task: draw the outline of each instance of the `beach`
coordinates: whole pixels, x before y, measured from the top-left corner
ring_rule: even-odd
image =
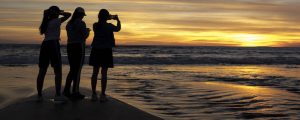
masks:
[[[262,47],[245,48],[241,47],[199,47],[167,46],[119,46],[114,49],[114,57],[115,67],[108,70],[108,81],[107,94],[113,98],[131,106],[144,112],[163,119],[172,120],[217,119],[299,119],[300,103],[300,80],[300,57],[299,48],[284,48]],[[36,79],[38,71],[38,64],[39,49],[40,45],[23,45],[1,44],[0,47],[0,108],[2,110],[11,105],[36,94]],[[86,91],[91,90],[91,83],[92,67],[86,64],[82,68],[80,87]],[[66,46],[62,45],[61,48],[63,67],[63,86],[69,69],[66,51]],[[54,78],[53,69],[49,66],[44,85],[44,91],[54,86]],[[87,63],[89,58],[90,48],[91,47],[87,46],[85,63]],[[92,93],[88,92],[84,95],[88,96],[84,102],[87,102]],[[100,83],[97,87],[98,95],[100,92]]]
[[[300,0],[105,0],[42,0],[2,0],[0,6],[0,120],[103,120],[247,120],[300,120],[300,27],[299,22]],[[61,99],[59,92],[63,93],[63,97],[70,97],[65,104],[57,104]],[[44,100],[37,102],[37,96],[44,96]],[[108,102],[101,103],[106,100],[104,95],[108,95]],[[101,100],[91,101],[96,99],[95,92]]]
[[[245,119],[295,119],[299,117],[300,103],[299,90],[298,86],[300,77],[298,73],[300,66],[296,65],[202,65],[119,65],[110,71],[111,75],[108,82],[108,93],[111,97],[115,98],[150,114],[165,119]],[[35,87],[35,82],[38,66],[36,65],[20,65],[16,66],[8,65],[4,65],[0,66],[1,76],[0,92],[2,109],[13,103],[15,103],[23,99],[36,94]],[[85,89],[90,89],[90,76],[92,72],[92,68],[85,65],[83,68],[81,86]],[[44,89],[54,86],[53,70],[49,69],[45,80]],[[67,65],[63,65],[63,81],[69,69]],[[86,93],[87,97],[90,97],[91,93]],[[97,90],[99,90],[99,84]]]
[[[127,104],[111,97],[107,97],[109,102],[101,103],[98,101],[93,102],[88,98],[78,101],[70,101],[63,103],[55,103],[53,100],[53,95],[52,95],[55,91],[54,86],[43,91],[44,93],[43,101],[36,101],[37,95],[32,96],[21,100],[5,108],[0,110],[0,119],[11,120],[27,119],[46,120],[95,120],[101,119],[110,120],[118,120],[122,119],[135,120],[161,120],[161,118],[152,115]],[[91,92],[89,89],[80,88],[82,93],[87,94]]]

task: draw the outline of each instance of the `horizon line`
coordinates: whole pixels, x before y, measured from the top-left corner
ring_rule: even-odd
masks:
[[[116,47],[120,46],[121,47],[131,46],[142,47],[148,47],[152,46],[157,47],[228,47],[245,48],[300,48],[300,46],[217,46],[219,45],[213,46],[197,45],[160,45],[152,44],[154,45],[146,44],[132,44],[124,45],[126,44],[122,44],[120,45],[116,45]],[[40,45],[42,44],[34,43],[0,43],[0,45]],[[67,44],[61,44],[61,46],[67,46]],[[86,45],[88,47],[92,45]]]

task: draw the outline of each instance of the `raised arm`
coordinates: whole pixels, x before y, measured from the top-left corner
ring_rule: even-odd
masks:
[[[60,15],[64,16],[60,18],[61,22],[62,23],[66,21],[71,15],[71,13],[67,12],[61,12]]]
[[[121,29],[121,23],[117,15],[115,19],[117,21],[117,25],[118,26],[114,27],[113,31],[115,32],[119,32]]]

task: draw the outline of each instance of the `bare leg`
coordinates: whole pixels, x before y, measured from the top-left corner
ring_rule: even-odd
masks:
[[[91,82],[92,90],[93,94],[96,94],[96,89],[97,81],[99,70],[100,67],[95,67],[94,65],[93,70],[93,74],[92,75]]]
[[[79,86],[80,82],[81,70],[82,66],[80,65],[76,65],[76,67],[74,69],[74,75],[73,79],[74,77],[73,82],[73,88],[72,92],[75,93],[79,93]],[[79,64],[81,64],[80,62]]]
[[[108,68],[105,67],[101,69],[102,78],[101,79],[101,89],[102,87],[101,95],[105,95],[106,88],[107,84],[107,74]]]
[[[73,78],[73,74],[74,74],[71,68],[70,69],[70,70],[66,79],[66,81],[64,91],[65,94],[69,94],[70,93],[70,89]]]
[[[76,91],[77,90],[77,85],[76,84],[77,83],[77,78],[76,77],[74,77],[74,79],[73,79],[73,88],[72,88],[72,93],[74,94],[74,93],[78,92]],[[75,75],[74,75],[75,76]]]
[[[47,68],[41,68],[40,67],[39,72],[37,79],[37,86],[38,96],[42,96],[42,92],[44,80],[47,70]]]
[[[54,68],[55,78],[55,83],[56,91],[56,95],[59,96],[61,95],[61,90],[62,76],[62,68],[60,67],[56,68]]]
[[[76,64],[72,66],[76,67],[74,69],[74,71],[75,71],[73,83],[73,93],[78,93],[79,95],[79,88],[81,75],[81,71],[84,63],[85,55],[85,44],[81,44],[81,48],[78,48],[79,51],[78,52],[76,55],[76,57],[74,59],[76,58]]]

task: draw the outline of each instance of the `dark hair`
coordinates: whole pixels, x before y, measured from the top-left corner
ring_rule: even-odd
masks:
[[[108,10],[104,9],[102,9],[99,11],[98,18],[98,22],[103,23],[101,22],[106,22],[107,21],[109,17],[109,13]]]
[[[42,22],[39,28],[40,32],[41,35],[45,33],[47,29],[48,25],[48,23],[51,19],[56,18],[57,18],[60,11],[59,7],[55,6],[51,6],[50,8],[44,11],[44,13],[43,17]]]
[[[75,20],[76,19],[84,16],[84,14],[79,12],[74,11],[74,12],[71,18],[68,23],[73,24]]]

